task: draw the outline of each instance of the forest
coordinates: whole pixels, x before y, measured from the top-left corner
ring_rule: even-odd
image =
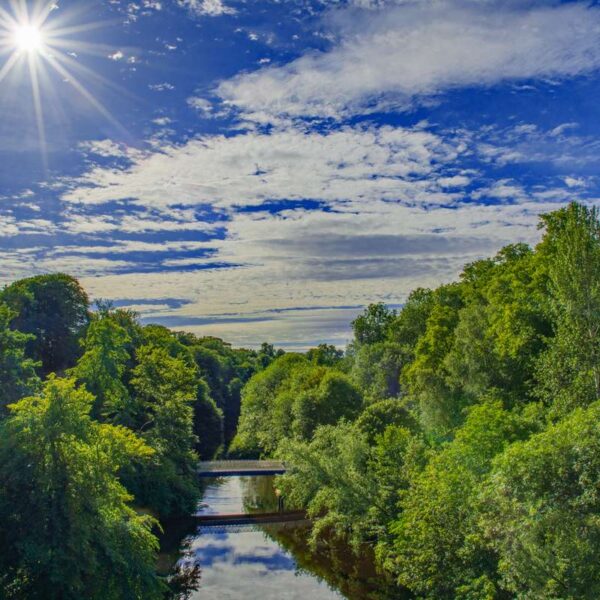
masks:
[[[41,275],[15,282],[0,291],[0,598],[103,599],[156,599],[177,597],[174,582],[156,571],[161,521],[193,511],[201,496],[195,469],[198,460],[216,457],[283,459],[290,469],[277,481],[288,503],[306,508],[312,520],[310,542],[316,546],[324,536],[342,539],[358,554],[367,545],[374,549],[379,570],[416,598],[477,600],[530,599],[594,599],[600,597],[600,288],[600,223],[598,210],[574,203],[540,218],[541,240],[534,249],[524,244],[505,246],[496,256],[466,265],[457,282],[412,292],[398,312],[380,303],[371,305],[352,322],[353,339],[344,351],[325,343],[304,353],[283,353],[264,343],[259,350],[234,349],[224,341],[141,323],[136,313],[99,301],[93,307],[78,281],[65,274]]]
[[[0,294],[0,598],[103,599],[154,599],[174,597],[176,586],[156,572],[156,562],[161,521],[191,513],[199,502],[200,490],[196,470],[197,462],[223,453],[236,431],[242,388],[255,372],[265,368],[278,354],[266,343],[258,351],[238,350],[217,338],[200,338],[154,325],[141,326],[136,314],[100,301],[92,312],[87,295],[75,279],[62,273],[27,278],[9,285]]]

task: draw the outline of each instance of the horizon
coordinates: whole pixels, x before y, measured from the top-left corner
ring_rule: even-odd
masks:
[[[537,243],[539,215],[574,201],[598,206],[600,183],[597,176],[599,135],[600,8],[596,2],[449,0],[434,3],[396,0],[142,0],[75,0],[14,2],[0,12],[1,146],[0,248],[4,257],[0,285],[35,274],[62,271],[77,277],[90,295],[139,312],[143,321],[224,339],[236,347],[253,347],[264,341],[293,352],[326,343],[344,347],[351,336],[350,321],[372,302],[400,308],[411,289],[454,281],[465,263],[492,255],[507,243]]]

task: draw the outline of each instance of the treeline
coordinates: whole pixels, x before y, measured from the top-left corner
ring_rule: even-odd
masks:
[[[345,355],[326,345],[303,355],[287,354],[253,377],[243,391],[240,427],[231,450],[241,456],[279,456],[293,468],[278,482],[290,504],[305,506],[314,519],[313,542],[336,535],[359,548],[374,543],[379,567],[419,598],[476,600],[514,598],[594,599],[600,597],[600,245],[600,224],[597,211],[575,203],[541,218],[542,240],[534,249],[522,244],[506,246],[493,258],[466,265],[457,283],[414,291],[398,314],[381,304],[371,306],[353,322],[354,338]]]
[[[88,599],[157,599],[169,596],[169,583],[156,574],[159,519],[191,513],[199,502],[199,487],[195,469],[199,458],[210,459],[224,452],[234,434],[240,410],[240,392],[246,381],[277,357],[272,347],[264,344],[261,351],[237,350],[217,338],[200,338],[154,325],[142,326],[135,313],[102,303],[92,313],[86,293],[74,278],[62,274],[33,277],[13,283],[0,292],[0,598]]]

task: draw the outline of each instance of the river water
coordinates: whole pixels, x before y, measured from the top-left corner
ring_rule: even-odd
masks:
[[[191,600],[406,600],[406,596],[375,572],[372,554],[369,549],[356,555],[338,544],[323,542],[316,550],[308,546],[309,525],[301,523],[273,524],[259,526],[215,527],[198,527],[194,524],[181,522],[167,525],[163,546],[163,565],[177,564],[180,572],[181,588]],[[276,511],[277,506],[273,477],[262,476],[258,477],[232,477],[206,481],[202,502],[198,509],[198,514],[252,513]]]

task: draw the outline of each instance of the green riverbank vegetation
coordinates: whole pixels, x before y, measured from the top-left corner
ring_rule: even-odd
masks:
[[[240,408],[240,392],[247,380],[276,357],[274,349],[265,344],[259,352],[235,349],[218,338],[199,338],[187,333],[175,333],[156,325],[142,326],[134,313],[102,303],[91,313],[88,297],[74,278],[61,274],[32,277],[7,286],[0,294],[0,599],[160,599],[170,596],[169,582],[155,573],[161,520],[189,514],[197,505],[200,493],[196,469],[197,461],[221,455],[235,431]]]
[[[542,240],[534,249],[520,243],[503,248],[495,257],[467,264],[457,282],[431,289],[416,289],[398,313],[381,304],[370,305],[353,323],[354,340],[343,356],[325,345],[305,355],[287,354],[253,377],[244,389],[239,429],[231,450],[241,456],[275,456],[285,460],[292,468],[278,483],[290,503],[306,507],[314,521],[312,541],[333,533],[360,549],[363,544],[374,545],[379,568],[419,598],[478,600],[513,598],[593,599],[600,597],[600,408],[600,226],[597,210],[573,204],[541,218]]]

